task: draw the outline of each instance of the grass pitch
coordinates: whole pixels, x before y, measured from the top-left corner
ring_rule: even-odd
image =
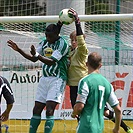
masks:
[[[52,133],[76,133],[77,121],[75,120],[55,120],[55,122],[54,126],[53,131]],[[9,126],[8,131],[10,133],[28,133],[29,129],[29,120],[9,120],[6,122],[1,124],[3,125],[5,124]],[[114,123],[113,122],[109,120],[105,120],[104,125],[104,133],[112,133],[112,130],[114,126]],[[37,132],[38,133],[43,133],[45,120],[42,120]],[[133,121],[124,121],[127,125],[133,129]],[[121,133],[125,133],[125,132],[121,127],[120,132]],[[2,131],[2,133],[5,133],[5,129],[3,126]]]

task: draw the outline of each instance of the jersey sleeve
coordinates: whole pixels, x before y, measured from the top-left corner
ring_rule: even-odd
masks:
[[[81,80],[80,81],[78,87],[78,95],[76,101],[76,102],[80,102],[84,104],[86,103],[87,98],[89,94],[89,89],[87,83]]]
[[[78,48],[78,52],[82,54],[86,54],[85,55],[87,54],[88,56],[88,51],[85,40],[84,41],[84,36],[82,35],[75,37],[77,38]]]
[[[79,35],[81,36],[77,36],[77,42],[78,44],[76,56],[78,56],[75,58],[78,58],[83,61],[87,62],[88,52],[89,52],[84,39],[83,35]]]
[[[7,104],[13,104],[14,103],[14,99],[13,92],[9,83],[6,78],[3,78],[4,81],[2,89],[2,94],[5,99]]]
[[[111,92],[109,97],[108,102],[112,108],[113,107],[116,106],[118,103],[119,105],[119,102],[114,92],[113,86],[111,84]]]
[[[58,47],[52,54],[51,58],[57,61],[59,61],[63,56],[67,55],[69,48],[69,46],[65,40],[61,38],[59,42],[57,43],[60,43]]]
[[[13,94],[10,88],[6,85],[4,86],[2,91],[4,91],[2,93],[4,98],[5,98],[7,104],[13,104],[14,103],[14,99]]]

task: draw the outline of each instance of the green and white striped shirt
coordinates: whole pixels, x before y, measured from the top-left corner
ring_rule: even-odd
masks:
[[[45,77],[52,76],[62,78],[63,80],[67,80],[67,76],[68,62],[67,56],[68,52],[69,46],[67,42],[64,38],[60,37],[54,44],[49,44],[46,39],[42,41],[39,45],[37,49],[37,52],[43,56],[50,58],[51,58],[56,61],[55,64],[54,64],[50,66],[44,63],[42,69],[43,67],[43,74]]]

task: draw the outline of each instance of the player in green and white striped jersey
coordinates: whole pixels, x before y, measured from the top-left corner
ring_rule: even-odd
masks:
[[[63,37],[61,37],[53,44],[52,42],[51,44],[46,40],[42,41],[39,45],[37,49],[37,52],[41,55],[52,59],[56,62],[52,65],[49,65],[45,63],[43,65],[43,73],[44,77],[47,77],[52,76],[62,78],[63,80],[67,80],[67,71],[68,63],[67,61],[68,45],[66,41]]]
[[[74,118],[78,115],[80,115],[80,119],[79,124],[77,129],[77,133],[101,133],[103,132],[104,122],[104,118],[103,116],[104,112],[104,108],[107,101],[113,109],[114,107],[115,115],[115,126],[113,130],[113,133],[119,133],[119,131],[121,120],[121,111],[118,100],[115,94],[112,86],[106,78],[102,76],[99,72],[100,66],[101,68],[101,57],[98,53],[94,52],[88,56],[87,67],[88,65],[88,75],[81,79],[78,86],[78,94],[75,106],[73,111],[72,116]]]
[[[36,51],[35,47],[32,44],[31,49],[31,55],[26,53],[21,49],[18,47],[16,43],[11,40],[8,41],[8,45],[23,56],[28,59],[34,62],[38,60],[40,60],[43,64],[42,66],[43,76],[40,78],[36,94],[35,105],[33,109],[33,115],[30,122],[30,129],[29,133],[36,133],[39,125],[41,121],[41,114],[45,106],[46,106],[46,120],[44,130],[45,133],[51,133],[54,123],[54,111],[56,107],[57,104],[61,103],[62,97],[66,84],[67,79],[68,55],[69,46],[65,39],[60,36],[59,35],[62,24],[61,22],[58,22],[56,26],[56,24],[50,24],[46,29],[45,36],[46,34],[46,39],[40,43]]]

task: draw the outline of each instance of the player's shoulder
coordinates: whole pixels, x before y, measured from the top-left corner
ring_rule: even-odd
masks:
[[[0,76],[0,82],[4,82],[5,78],[2,76]]]
[[[81,83],[82,82],[87,82],[89,79],[89,75],[84,76],[83,78],[81,78],[79,82]]]
[[[46,44],[47,42],[46,38],[42,38],[40,42],[39,41],[39,45],[43,45],[42,46]]]
[[[69,45],[67,41],[66,42],[66,38],[65,40],[61,35],[60,37],[57,41],[56,43],[57,47],[58,48],[63,51],[69,51]]]
[[[0,76],[0,86],[1,86],[3,82],[3,78]]]
[[[4,77],[2,76],[0,76],[0,84],[4,84],[2,83],[6,84],[9,84],[8,80]]]
[[[110,83],[106,77],[101,74],[100,74],[103,79],[104,81],[105,79],[105,82],[109,83],[110,85]]]
[[[94,81],[95,78],[95,81],[100,81],[98,80],[106,82],[110,83],[109,82],[102,74],[98,73],[91,73],[89,74],[82,79],[86,80],[91,81],[91,82]]]
[[[64,44],[68,45],[68,40],[67,42],[68,39],[64,36],[60,36],[59,41],[64,43]]]

